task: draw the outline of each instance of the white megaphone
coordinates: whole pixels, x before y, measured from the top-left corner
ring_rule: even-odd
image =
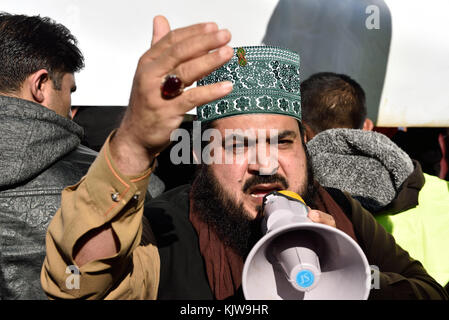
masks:
[[[367,299],[370,291],[371,283],[371,270],[366,257],[357,243],[345,233],[335,228],[322,224],[313,222],[307,217],[308,209],[301,197],[296,193],[284,190],[270,193],[264,197],[264,218],[262,224],[262,230],[265,235],[257,242],[250,252],[245,262],[242,279],[242,287],[245,298],[249,300],[359,300]]]

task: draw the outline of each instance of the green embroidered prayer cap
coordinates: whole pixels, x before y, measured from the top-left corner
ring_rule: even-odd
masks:
[[[233,83],[233,91],[226,96],[197,108],[198,121],[205,122],[236,115],[259,113],[288,115],[301,121],[300,86],[300,79],[299,75],[300,63],[299,54],[286,49],[270,46],[251,46],[234,48],[234,56],[229,62],[197,82],[198,86],[206,85],[228,80]]]

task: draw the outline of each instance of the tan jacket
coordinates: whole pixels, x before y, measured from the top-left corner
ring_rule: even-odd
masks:
[[[62,204],[49,226],[46,239],[47,255],[42,269],[41,282],[45,291],[50,298],[117,299],[157,299],[160,271],[160,259],[153,235],[147,221],[143,216],[144,195],[150,177],[151,169],[137,177],[127,177],[120,174],[111,160],[108,140],[86,176],[76,185],[65,189],[62,194]],[[380,290],[371,290],[370,299],[448,299],[447,295],[438,283],[427,274],[420,263],[409,256],[407,252],[397,246],[394,240],[355,199],[339,193],[346,198],[344,211],[351,213],[350,217],[358,240],[370,263],[379,266],[380,274]],[[114,256],[87,263],[77,270],[73,257],[73,251],[76,243],[90,231],[102,226],[109,222],[119,239],[119,252]],[[70,273],[71,270],[79,271],[79,275]]]
[[[129,177],[122,175],[115,167],[109,152],[109,138],[89,171],[76,185],[66,188],[62,193],[61,207],[57,212],[49,226],[46,237],[46,246],[47,254],[41,271],[41,285],[50,299],[72,299],[76,298],[89,299],[156,299],[159,281],[160,259],[150,227],[142,218],[146,190],[152,170],[150,169],[139,176]],[[119,252],[114,256],[90,262],[78,268],[74,262],[73,251],[75,245],[85,234],[107,223],[111,223],[112,228],[119,236]]]

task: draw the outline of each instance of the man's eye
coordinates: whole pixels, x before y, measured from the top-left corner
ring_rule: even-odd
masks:
[[[243,143],[241,144],[234,144],[225,146],[225,150],[228,151],[233,151],[244,148],[246,146]]]
[[[278,141],[278,144],[290,144],[293,142],[290,140],[286,139],[282,139]]]
[[[225,152],[228,153],[239,154],[243,154],[246,150],[246,144],[244,143],[234,143],[236,144],[229,145],[225,147]]]
[[[237,154],[242,153],[245,151],[245,145],[244,143],[240,143],[238,144],[234,144],[233,148],[233,152]]]

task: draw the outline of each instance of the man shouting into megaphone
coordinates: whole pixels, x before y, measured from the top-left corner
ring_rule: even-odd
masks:
[[[215,23],[199,24],[171,31],[166,18],[159,16],[154,19],[152,47],[140,58],[134,79],[129,106],[120,127],[110,136],[86,177],[78,184],[63,191],[61,207],[50,224],[47,235],[47,253],[42,272],[42,286],[50,298],[143,299],[224,299],[241,295],[242,274],[245,257],[261,236],[260,228],[262,200],[267,193],[285,189],[298,193],[312,209],[308,215],[312,221],[338,228],[360,245],[369,262],[380,269],[380,289],[371,291],[370,298],[447,298],[446,292],[425,272],[420,263],[409,257],[359,203],[339,190],[327,190],[314,182],[307,155],[301,121],[299,59],[298,53],[274,47],[243,47],[233,49],[227,46],[231,36],[228,30],[219,30]],[[157,156],[169,143],[171,133],[179,127],[186,111],[198,106],[197,113],[204,133],[208,132],[214,145],[211,151],[214,161],[199,165],[193,184],[177,187],[144,205],[145,192]],[[276,149],[275,161],[261,161],[262,155],[250,152],[258,144],[274,145]],[[79,289],[66,288],[66,268],[72,264],[79,269]],[[262,139],[258,134],[250,136],[240,134],[247,131],[264,132]],[[231,154],[240,161],[224,161]],[[197,80],[198,87],[183,90]]]

